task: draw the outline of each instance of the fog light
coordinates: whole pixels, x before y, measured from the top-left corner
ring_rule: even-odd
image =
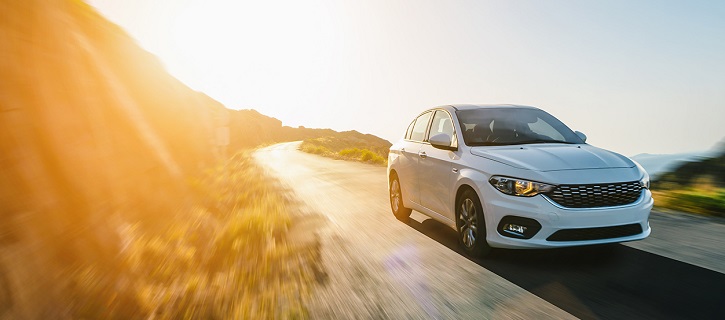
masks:
[[[516,234],[522,236],[525,234],[527,228],[525,226],[513,224],[505,224],[504,229],[504,231],[511,232]]]
[[[526,239],[530,239],[541,230],[542,227],[540,223],[533,219],[515,216],[506,216],[501,219],[497,227],[497,230],[500,235],[511,238]]]

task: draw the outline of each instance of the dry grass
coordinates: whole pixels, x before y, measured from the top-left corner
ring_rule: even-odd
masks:
[[[367,146],[365,141],[329,137],[325,138],[319,138],[304,140],[299,149],[305,152],[324,156],[337,159],[357,161],[379,165],[387,165],[387,148],[378,146]]]
[[[295,207],[281,187],[264,176],[248,155],[239,154],[222,166],[207,171],[204,177],[192,182],[200,200],[191,207],[180,208],[163,232],[148,232],[141,223],[125,226],[122,231],[122,239],[125,245],[118,262],[117,270],[100,270],[95,266],[80,267],[71,276],[80,302],[72,307],[75,318],[91,318],[230,319],[308,318],[303,302],[310,290],[314,275],[313,270],[319,262],[313,245],[287,243],[286,236]]]

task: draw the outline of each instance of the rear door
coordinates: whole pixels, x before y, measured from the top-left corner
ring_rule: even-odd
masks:
[[[427,134],[428,125],[433,114],[431,110],[418,116],[410,126],[403,143],[401,150],[400,164],[398,168],[398,174],[404,198],[417,204],[420,204],[420,196],[419,185],[421,181],[419,180],[420,171],[418,166],[420,157],[419,153]]]

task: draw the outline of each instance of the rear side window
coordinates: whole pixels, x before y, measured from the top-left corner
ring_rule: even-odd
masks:
[[[411,135],[410,140],[419,141],[424,141],[426,131],[432,112],[426,112],[418,117],[415,121],[412,131]]]
[[[410,124],[408,127],[404,138],[408,140],[410,140],[414,124],[415,124],[415,118]]]

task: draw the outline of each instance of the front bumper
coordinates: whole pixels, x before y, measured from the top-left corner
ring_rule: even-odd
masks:
[[[487,199],[483,204],[486,217],[487,242],[493,247],[504,248],[551,248],[624,242],[644,239],[652,232],[648,220],[653,203],[650,191],[645,189],[639,199],[633,203],[626,206],[578,209],[563,208],[554,204],[542,195],[529,198],[525,198],[505,195],[498,192],[483,196]],[[638,223],[642,232],[634,235],[619,237],[590,240],[556,241],[547,240],[550,236],[558,231],[562,230],[624,226]],[[497,230],[501,219],[507,216],[523,217],[536,220],[542,227],[532,238],[522,239],[503,235]]]

